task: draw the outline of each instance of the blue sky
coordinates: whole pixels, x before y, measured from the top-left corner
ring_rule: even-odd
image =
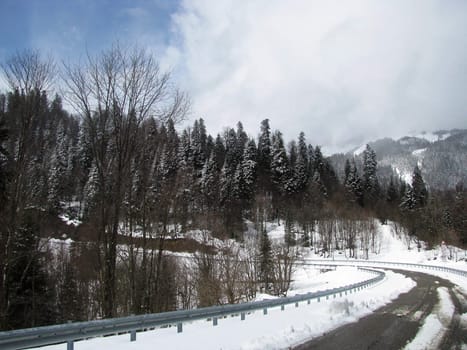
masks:
[[[162,47],[168,44],[171,15],[179,5],[177,1],[151,0],[39,0],[1,0],[0,5],[0,55],[2,60],[13,52],[26,48],[37,48],[52,54],[60,59],[72,59],[84,53],[86,49],[92,53],[106,47],[115,40],[120,40],[124,42],[143,41],[147,45]]]
[[[261,120],[269,118],[273,129],[280,129],[288,141],[304,131],[310,143],[322,145],[324,152],[345,151],[381,137],[399,137],[412,133],[454,128],[467,128],[467,0],[176,0],[0,0],[0,62],[16,51],[26,48],[36,48],[60,61],[77,61],[88,53],[96,54],[117,40],[124,45],[136,43],[153,52],[163,68],[172,70],[177,85],[192,97],[192,119],[204,117],[209,132],[215,134],[241,120],[250,136],[257,136]]]

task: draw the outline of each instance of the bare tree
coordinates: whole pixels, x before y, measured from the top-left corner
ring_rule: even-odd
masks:
[[[294,246],[284,245],[274,246],[273,271],[273,284],[272,282],[273,290],[275,295],[286,295],[292,281],[292,275],[296,266],[297,259],[299,258],[299,251],[298,247]]]
[[[29,49],[14,54],[1,65],[5,80],[12,91],[17,90],[26,94],[35,90],[40,91],[47,90],[52,86],[56,73],[56,67],[52,58],[50,57],[44,59],[38,51]]]
[[[103,292],[102,296],[104,317],[112,317],[115,312],[115,283],[116,253],[118,230],[122,216],[125,187],[129,185],[131,160],[137,150],[137,138],[138,128],[145,119],[153,117],[164,121],[170,119],[177,121],[184,119],[189,107],[189,102],[186,96],[173,87],[169,73],[162,72],[156,59],[146,51],[138,48],[128,49],[115,45],[108,50],[95,57],[88,55],[84,65],[64,65],[64,78],[68,101],[79,113],[90,131],[91,147],[97,170],[99,181],[103,186],[98,193],[96,217],[98,229],[98,239],[102,246],[99,259],[102,272]]]

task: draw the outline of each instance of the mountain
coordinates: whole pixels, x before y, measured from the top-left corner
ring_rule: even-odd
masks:
[[[406,136],[396,140],[385,138],[368,143],[372,149],[376,152],[380,177],[385,181],[392,173],[398,175],[410,184],[413,170],[417,164],[420,168],[425,181],[431,189],[443,189],[454,188],[460,181],[467,185],[467,129],[454,129],[437,131],[432,133],[424,133],[414,136]],[[343,176],[343,171],[345,159],[355,157],[357,162],[361,164],[362,154],[366,146],[366,144],[345,154],[334,155],[330,157],[332,163],[336,168],[340,176]]]

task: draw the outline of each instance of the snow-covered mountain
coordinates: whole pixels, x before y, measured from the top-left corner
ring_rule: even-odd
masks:
[[[455,129],[446,131],[444,130],[431,133],[423,133],[412,136],[406,136],[396,140],[385,138],[368,143],[376,153],[378,163],[380,167],[380,174],[383,178],[389,176],[391,171],[402,177],[405,181],[410,183],[413,170],[416,164],[421,168],[424,179],[430,188],[439,189],[454,188],[458,182],[462,181],[467,185],[467,129]],[[335,155],[330,158],[341,174],[345,158],[358,157],[364,152],[365,144],[343,155]]]

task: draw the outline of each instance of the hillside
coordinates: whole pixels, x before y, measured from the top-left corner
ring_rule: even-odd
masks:
[[[447,189],[454,188],[458,182],[467,183],[467,129],[456,129],[447,131],[438,131],[431,133],[424,133],[413,136],[406,136],[396,140],[385,138],[367,143],[376,152],[380,177],[387,178],[394,173],[410,184],[413,170],[417,164],[421,169],[425,180],[430,189]],[[345,159],[354,156],[360,159],[365,146],[365,145],[350,151],[344,155],[331,155],[331,161],[336,168],[339,174],[343,174]]]

